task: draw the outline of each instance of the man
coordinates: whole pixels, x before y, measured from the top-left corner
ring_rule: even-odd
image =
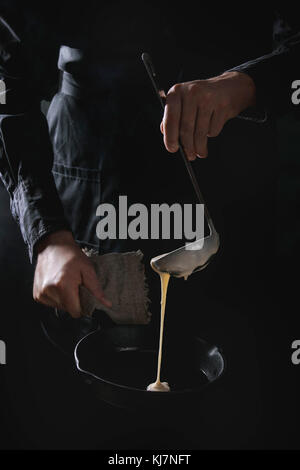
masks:
[[[121,139],[129,145],[128,132],[122,129],[124,117],[131,105],[136,106],[137,114],[143,112],[134,95],[141,92],[147,101],[154,100],[146,87],[142,67],[137,65],[140,53],[147,48],[157,56],[160,64],[162,43],[168,54],[169,69],[168,80],[174,80],[179,67],[191,67],[185,56],[188,34],[192,43],[196,29],[191,16],[177,18],[173,11],[136,4],[123,6],[118,2],[99,7],[97,2],[89,2],[84,14],[73,6],[71,13],[67,2],[60,4],[53,3],[44,10],[35,6],[3,2],[2,39],[2,74],[7,87],[6,104],[2,106],[2,136],[3,146],[2,169],[3,179],[12,197],[13,212],[20,225],[31,258],[37,257],[33,293],[36,301],[68,311],[75,318],[80,316],[78,286],[82,283],[100,300],[107,304],[90,263],[82,253],[74,238],[81,244],[97,248],[99,244],[95,232],[95,213],[97,205],[104,200],[113,200],[122,190],[123,179],[119,177],[124,169],[128,175],[135,167],[128,159],[121,161],[113,142],[100,135]],[[228,72],[209,80],[189,82],[175,86],[169,90],[164,118],[166,148],[171,152],[177,150],[179,133],[189,159],[207,156],[207,138],[218,135],[226,121],[255,103],[255,88],[250,76],[236,72]],[[61,92],[54,98],[48,116],[53,149],[55,157],[53,171],[56,187],[51,174],[52,152],[44,120],[38,109],[40,99],[46,96],[56,79],[56,59],[61,44],[58,67],[63,73]],[[231,33],[224,20],[224,28],[209,41],[212,50],[226,31],[228,53],[241,31],[240,25]],[[250,44],[245,30],[240,46],[235,48],[238,56],[243,46],[245,56],[249,56]],[[257,44],[270,34],[261,20]],[[222,65],[213,59],[207,69],[220,69]],[[22,150],[12,135],[23,135]],[[232,16],[226,9],[219,12],[228,20]],[[119,15],[117,21],[112,13],[117,4]],[[82,204],[73,197],[80,190]],[[184,34],[179,33],[182,25],[188,25]],[[127,122],[128,128],[136,123],[134,118]],[[89,203],[92,194],[92,205],[86,210],[83,205]],[[71,16],[71,21],[63,21],[64,15]],[[206,15],[212,15],[212,9],[207,8]],[[99,102],[91,109],[91,100]],[[206,53],[214,57],[215,50]],[[128,195],[130,190],[128,185],[124,189]],[[102,190],[97,197],[101,180]],[[119,122],[113,122],[117,113]],[[156,31],[156,38],[152,34],[153,27]],[[233,61],[229,53],[227,62]],[[199,46],[202,41],[198,31]],[[252,49],[259,48],[251,42]]]
[[[265,332],[274,316],[266,290],[267,261],[258,265],[257,260],[267,260],[272,252],[269,235],[272,228],[272,202],[274,197],[272,121],[259,124],[231,119],[217,139],[206,139],[220,131],[224,122],[255,103],[253,84],[249,76],[237,71],[222,73],[237,65],[272,49],[272,15],[249,10],[245,18],[244,4],[231,9],[226,5],[218,7],[191,2],[178,10],[170,1],[156,7],[145,2],[85,2],[84,8],[65,2],[45,2],[42,6],[2,1],[1,53],[1,77],[6,86],[6,103],[1,105],[1,176],[10,194],[13,214],[19,224],[31,258],[36,264],[34,280],[34,298],[44,304],[61,308],[71,313],[70,322],[79,322],[80,310],[78,287],[82,283],[104,302],[103,294],[89,263],[78,247],[87,246],[102,252],[142,248],[148,257],[171,249],[172,241],[108,240],[100,243],[96,235],[96,207],[104,201],[115,204],[120,194],[126,194],[129,202],[156,203],[190,202],[192,190],[179,158],[170,159],[161,147],[159,107],[140,59],[141,52],[147,51],[152,55],[166,90],[170,89],[163,125],[164,137],[168,150],[175,151],[180,136],[189,158],[206,157],[208,140],[210,158],[197,162],[194,168],[221,237],[221,249],[215,263],[183,285],[178,282],[176,295],[169,298],[170,320],[172,327],[201,331],[202,336],[224,346],[229,362],[229,386],[223,385],[220,395],[208,405],[200,407],[182,421],[175,415],[168,431],[155,434],[162,448],[169,435],[169,445],[174,448],[174,430],[179,429],[178,439],[181,446],[243,448],[263,440],[264,431],[272,420],[262,419],[256,408],[264,401],[259,390],[270,368],[265,368]],[[40,359],[33,354],[28,366],[38,383],[30,389],[45,414],[44,402],[49,402],[60,426],[49,425],[43,442],[39,425],[31,432],[35,440],[51,446],[57,440],[76,448],[76,441],[90,449],[90,438],[100,446],[98,439],[104,435],[106,445],[134,447],[130,432],[137,436],[141,447],[154,443],[147,423],[140,428],[118,412],[112,422],[111,409],[96,414],[90,397],[85,400],[83,414],[90,427],[75,440],[78,409],[82,399],[76,386],[65,387],[63,370],[60,376],[62,383],[57,387],[57,372],[53,371],[53,384],[48,387],[43,354]],[[47,123],[40,109],[40,100],[52,98]],[[259,372],[255,356],[259,340],[263,345]],[[190,112],[190,93],[199,97]],[[70,428],[64,434],[59,427],[68,420]],[[260,237],[253,237],[254,226],[259,226]],[[52,398],[59,392],[67,395],[60,400]],[[58,80],[59,68],[62,82],[56,95]],[[28,308],[21,320],[27,325]],[[195,140],[191,136],[199,119]],[[206,423],[201,430],[195,423]],[[184,442],[181,429],[187,430]],[[45,384],[39,378],[43,371]],[[99,415],[102,429],[99,434]],[[180,132],[179,123],[185,123]]]

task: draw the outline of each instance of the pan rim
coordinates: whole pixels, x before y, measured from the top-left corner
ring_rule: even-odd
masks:
[[[220,374],[213,381],[209,381],[205,384],[199,387],[185,389],[166,392],[153,392],[149,394],[149,391],[145,389],[142,389],[125,385],[118,384],[102,378],[98,376],[94,373],[90,371],[81,368],[79,359],[77,353],[77,351],[80,345],[84,340],[98,331],[98,330],[91,332],[79,340],[75,347],[74,352],[75,363],[78,371],[90,376],[100,381],[101,382],[117,388],[120,388],[125,390],[134,392],[145,393],[151,396],[170,396],[170,394],[174,395],[189,394],[196,393],[203,390],[208,386],[213,384],[220,380],[223,377],[227,367],[225,358],[222,351],[218,346],[214,345],[218,350],[222,358],[223,362],[223,368]],[[210,344],[201,338],[200,338],[208,344]]]

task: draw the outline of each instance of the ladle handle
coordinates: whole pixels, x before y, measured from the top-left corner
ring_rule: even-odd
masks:
[[[211,233],[216,232],[214,225],[208,210],[201,192],[193,169],[191,164],[186,155],[181,143],[179,143],[179,152],[184,162],[198,200],[200,204],[203,204],[204,208],[204,213],[208,223]],[[148,53],[142,53],[142,60],[144,64],[150,79],[153,85],[163,110],[164,110],[166,102],[166,96],[165,92],[159,83],[157,75],[150,56]]]

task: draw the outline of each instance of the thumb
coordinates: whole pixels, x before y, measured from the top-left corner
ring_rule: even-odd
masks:
[[[93,268],[90,270],[85,270],[82,274],[82,283],[94,296],[94,297],[107,307],[111,307],[112,303],[107,299],[106,298],[98,280],[96,274],[95,270]]]

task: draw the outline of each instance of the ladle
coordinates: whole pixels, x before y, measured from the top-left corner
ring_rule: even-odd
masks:
[[[179,153],[181,154],[199,202],[204,208],[204,215],[209,228],[209,235],[177,249],[171,252],[160,255],[151,260],[151,264],[154,269],[160,272],[166,272],[175,277],[183,277],[187,278],[190,274],[201,270],[205,268],[219,249],[220,243],[219,236],[216,230],[202,195],[192,166],[185,153],[181,143],[179,143]],[[148,53],[142,53],[142,59],[160,102],[163,110],[166,102],[166,96],[165,92],[159,83],[153,63]]]

